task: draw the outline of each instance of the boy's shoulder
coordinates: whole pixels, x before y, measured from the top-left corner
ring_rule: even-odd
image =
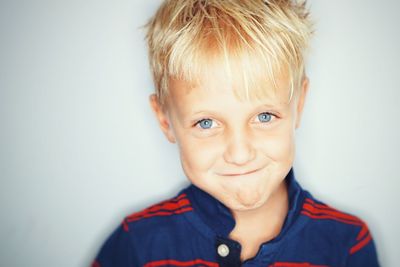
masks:
[[[306,190],[306,191],[299,213],[305,222],[306,231],[313,240],[312,235],[315,235],[315,239],[323,239],[330,240],[345,246],[349,246],[348,251],[351,255],[352,254],[369,244],[372,238],[368,225],[362,218],[354,214],[338,208],[316,198]]]
[[[140,237],[140,233],[143,233],[148,238],[149,234],[156,236],[160,234],[164,235],[168,233],[171,234],[175,234],[178,229],[182,230],[186,224],[186,220],[184,217],[185,213],[193,211],[193,208],[191,202],[188,198],[185,187],[172,197],[163,200],[150,205],[143,209],[132,213],[124,218],[122,222],[122,229],[127,232],[134,232],[136,237]]]
[[[137,211],[125,217],[120,224],[108,238],[101,248],[92,266],[141,266],[152,259],[164,255],[172,255],[177,248],[178,243],[184,246],[185,240],[192,232],[192,230],[184,217],[185,213],[191,212],[193,208],[183,188],[179,193],[172,197],[151,205],[139,211]],[[183,251],[186,247],[180,247]]]

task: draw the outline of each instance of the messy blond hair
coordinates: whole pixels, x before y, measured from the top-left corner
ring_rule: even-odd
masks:
[[[292,97],[295,89],[299,87],[304,75],[304,54],[307,48],[312,31],[312,26],[306,6],[305,0],[165,0],[148,24],[147,38],[150,64],[156,89],[156,94],[160,104],[164,104],[169,91],[169,82],[171,78],[180,79],[196,84],[211,75],[213,67],[217,66],[226,76],[228,81],[242,82],[235,93],[239,98],[259,98],[267,95],[271,91],[266,88],[267,81],[276,89],[276,83],[275,78],[283,74],[290,80],[289,102]],[[232,75],[234,70],[239,71],[240,75]]]

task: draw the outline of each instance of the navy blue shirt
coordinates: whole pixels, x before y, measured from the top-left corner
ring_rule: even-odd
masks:
[[[128,267],[182,266],[233,267],[239,266],[286,267],[372,267],[379,266],[375,245],[371,234],[365,222],[353,215],[340,211],[317,200],[296,181],[292,169],[284,180],[287,184],[289,199],[289,210],[280,233],[273,239],[262,244],[254,257],[241,262],[240,257],[241,247],[240,243],[228,237],[235,225],[235,221],[229,209],[219,201],[204,191],[192,184],[182,190],[174,197],[149,207],[125,218],[121,224],[104,243],[92,265],[94,267]]]

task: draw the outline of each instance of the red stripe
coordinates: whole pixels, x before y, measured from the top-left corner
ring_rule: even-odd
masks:
[[[369,234],[369,231],[367,226],[364,222],[362,226],[362,227],[357,237],[357,241],[358,241],[362,238],[367,234]]]
[[[198,259],[190,261],[180,261],[169,259],[167,260],[163,260],[150,262],[145,264],[144,267],[149,267],[168,266],[186,266],[203,265],[211,267],[216,267],[220,266],[216,263],[207,261],[200,259]]]
[[[350,221],[343,219],[330,215],[315,215],[307,211],[301,211],[301,214],[305,215],[311,218],[318,219],[330,219],[334,220],[348,224],[356,225],[357,226],[361,226],[361,223],[352,221]]]
[[[183,193],[177,196],[177,197],[165,200],[156,204],[156,205],[160,205],[167,202],[176,201],[180,199],[185,198],[187,197],[186,193]]]
[[[178,196],[173,199],[180,199],[187,196],[186,193],[183,193]]]
[[[370,234],[368,232],[368,234],[365,238],[355,245],[350,249],[350,254],[353,254],[361,249],[369,243],[372,238]]]
[[[174,204],[178,206],[178,205],[181,200],[186,198],[186,194],[181,194],[175,198],[169,199],[156,204],[149,207],[140,212],[134,213],[128,217],[139,215],[143,213],[152,212],[156,211],[160,209],[165,209],[165,205],[170,206],[174,205]]]
[[[316,265],[306,262],[301,263],[287,262],[276,262],[268,267],[330,267],[327,265]]]
[[[92,262],[91,267],[101,267],[99,263],[95,260],[94,262],[93,260],[93,264]]]
[[[305,202],[307,202],[314,205],[324,207],[330,207],[329,205],[325,204],[318,203],[313,200],[310,198],[305,198]]]
[[[166,200],[151,206],[139,212],[134,213],[126,217],[122,224],[124,231],[129,231],[128,222],[131,222],[146,218],[157,216],[167,216],[181,213],[193,210],[190,201],[186,197],[187,194],[183,193],[178,196],[174,198]]]
[[[131,222],[136,221],[141,219],[146,218],[157,216],[168,216],[176,214],[184,213],[185,212],[191,211],[194,209],[191,207],[187,207],[185,208],[184,208],[172,211],[162,211],[155,213],[153,213],[145,214],[139,217],[128,218],[127,217],[126,222]]]
[[[129,230],[129,226],[126,220],[127,219],[123,220],[122,224],[123,226],[124,231],[128,232]]]
[[[324,214],[329,215],[340,218],[346,220],[355,222],[360,224],[362,223],[360,219],[354,216],[344,213],[332,208],[326,207],[323,209],[318,208],[308,203],[304,203],[303,205],[303,209],[316,215],[319,214]]]
[[[301,213],[308,216],[312,218],[321,219],[331,219],[350,224],[361,226],[360,232],[358,234],[356,240],[360,241],[350,249],[350,255],[358,251],[362,248],[369,243],[372,238],[369,232],[367,225],[362,220],[357,217],[341,212],[326,205],[318,204],[308,198],[304,201],[308,203],[303,203],[303,209]]]
[[[150,213],[154,213],[158,211],[163,210],[171,211],[179,209],[184,206],[190,206],[190,201],[187,199],[181,199],[177,202],[167,202],[161,205],[159,205],[153,206],[144,210],[140,212],[135,213],[127,217],[129,219],[133,219],[137,217],[140,217],[146,214]]]
[[[350,220],[361,222],[362,222],[358,217],[354,216],[351,215],[340,211],[328,205],[324,204],[319,204],[313,201],[312,199],[306,198],[306,200],[305,201],[310,203],[310,204],[316,208],[318,208],[319,211],[325,210],[328,211],[333,211],[337,213],[339,213],[345,216]],[[304,207],[304,204],[303,205]]]
[[[152,209],[154,207],[161,206],[166,203],[171,203],[176,202],[181,199],[186,198],[186,194],[184,193],[183,193],[178,196],[174,198],[168,199],[151,206],[152,207],[150,207],[144,210]]]
[[[340,211],[330,206],[325,204],[321,204],[317,203],[311,199],[307,198],[306,197],[305,202],[307,202],[316,208],[320,209],[321,210],[333,211],[338,212],[342,214],[344,214],[348,216],[353,217],[353,219],[358,220],[360,219],[355,216],[352,216],[343,212]]]
[[[344,215],[350,219],[354,220],[355,221],[360,221],[360,219],[358,217],[354,216],[351,215],[340,211],[336,209],[325,204],[319,204],[313,201],[312,199],[306,198],[306,202],[309,202],[311,205],[312,206],[320,210],[320,211],[324,210],[329,211],[333,211],[341,214]],[[303,205],[304,207],[304,204]]]

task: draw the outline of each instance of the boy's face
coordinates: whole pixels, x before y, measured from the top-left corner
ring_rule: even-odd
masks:
[[[232,210],[237,211],[251,210],[262,206],[279,187],[292,166],[295,150],[295,130],[299,124],[308,85],[307,78],[303,83],[302,88],[293,96],[292,101],[288,104],[288,93],[289,83],[287,79],[278,80],[279,89],[269,97],[261,100],[239,101],[235,96],[233,90],[226,85],[222,77],[201,82],[200,86],[192,87],[187,83],[179,80],[171,80],[167,111],[162,111],[154,95],[150,96],[150,101],[159,121],[161,127],[169,141],[178,143],[183,170],[191,182],[223,203]]]

